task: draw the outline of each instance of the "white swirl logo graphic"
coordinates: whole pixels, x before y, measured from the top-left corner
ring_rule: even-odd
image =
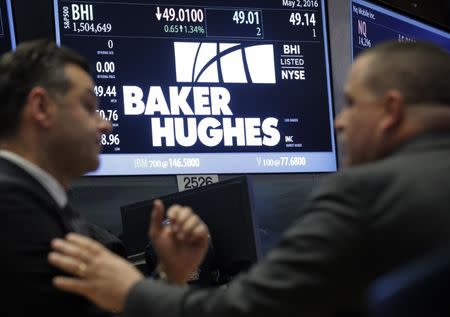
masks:
[[[245,45],[234,43],[211,43],[189,42],[174,42],[176,73],[177,82],[190,83],[242,83],[265,84],[276,84],[274,56],[274,46],[269,44]]]

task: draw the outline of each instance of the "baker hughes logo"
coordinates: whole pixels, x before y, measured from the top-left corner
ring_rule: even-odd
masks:
[[[275,84],[276,82],[273,45],[268,44],[258,45],[251,45],[245,46],[241,44],[233,43],[210,43],[188,42],[174,42],[176,73],[177,82],[196,83],[244,83],[267,84]]]
[[[281,134],[278,129],[279,118],[275,117],[240,116],[233,113],[232,95],[227,87],[221,87],[220,83],[242,83],[275,84],[274,49],[272,45],[244,45],[233,43],[208,43],[174,42],[177,82],[183,84],[168,86],[150,85],[146,87],[131,85],[123,86],[124,116],[147,116],[150,123],[151,147],[184,147],[188,152],[190,147],[199,145],[208,148],[219,147],[218,151],[233,147],[275,147],[281,142]]]

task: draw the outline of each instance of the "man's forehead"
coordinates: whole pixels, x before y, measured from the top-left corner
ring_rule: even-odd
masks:
[[[365,79],[369,73],[371,69],[371,67],[374,67],[373,63],[374,61],[372,56],[370,55],[363,55],[357,57],[351,67],[347,80],[347,84],[351,82],[353,84],[358,83],[362,83]]]
[[[351,71],[354,75],[361,76],[365,74],[370,68],[373,61],[373,58],[369,55],[361,55],[363,56],[358,56],[355,60],[352,66]]]
[[[94,87],[94,83],[92,78],[89,73],[88,74],[85,70],[78,66],[74,64],[67,64],[65,67],[65,73],[69,80],[71,80],[73,86],[84,90],[87,89],[92,90]]]

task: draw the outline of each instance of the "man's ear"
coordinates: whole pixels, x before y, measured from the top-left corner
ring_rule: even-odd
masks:
[[[391,130],[399,126],[403,120],[405,115],[405,109],[404,98],[402,94],[397,90],[389,90],[384,94],[382,102],[383,111],[383,115],[379,126],[382,130],[386,132]]]
[[[40,126],[44,128],[49,128],[52,124],[53,119],[55,111],[55,105],[49,95],[47,90],[42,87],[34,87],[29,93],[27,97],[27,104],[26,108],[30,119]]]

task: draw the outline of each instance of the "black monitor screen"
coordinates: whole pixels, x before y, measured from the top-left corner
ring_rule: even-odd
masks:
[[[11,0],[0,0],[0,55],[11,50],[11,49],[15,49],[15,44],[16,46],[15,39],[14,28],[13,17],[12,13]]]
[[[103,151],[100,168],[90,175],[130,175],[228,173],[286,173],[335,171],[337,167],[332,122],[333,118],[325,0],[291,1],[270,0],[249,2],[237,1],[175,0],[132,0],[72,1],[54,0],[57,43],[77,50],[89,59],[96,84],[95,91],[100,101],[99,114],[113,123],[113,133],[102,136]]]
[[[351,15],[353,54],[355,56],[365,49],[387,40],[398,40],[399,42],[416,41],[418,40],[431,42],[436,44],[450,52],[450,33],[401,14],[390,9],[362,0],[351,0]]]
[[[175,203],[191,207],[207,225],[210,231],[215,257],[214,261],[222,274],[236,273],[236,267],[247,267],[256,262],[260,256],[260,248],[259,237],[256,232],[257,225],[254,216],[252,198],[252,187],[247,176],[241,176],[202,187],[159,197],[167,207]],[[147,200],[121,207],[123,230],[122,238],[126,246],[129,255],[142,253],[149,242],[148,231],[153,200]]]

